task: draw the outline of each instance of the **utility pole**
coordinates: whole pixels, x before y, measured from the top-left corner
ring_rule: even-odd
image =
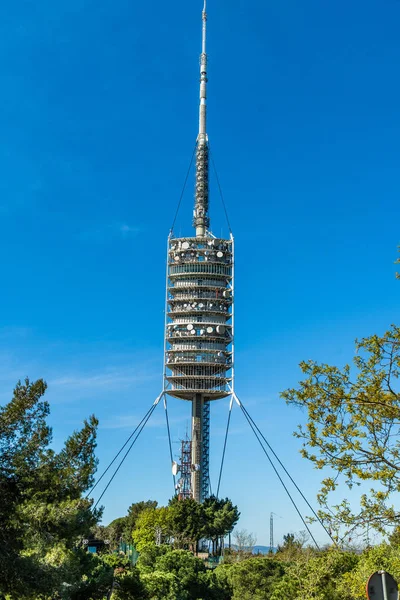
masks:
[[[273,522],[273,512],[271,512],[270,515],[270,551],[271,553],[274,546],[274,541]]]

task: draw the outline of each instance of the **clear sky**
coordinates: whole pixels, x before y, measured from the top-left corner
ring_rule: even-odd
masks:
[[[0,100],[0,245],[1,249],[0,402],[6,402],[18,377],[46,378],[56,446],[92,412],[100,418],[98,455],[103,468],[153,401],[161,389],[166,241],[196,138],[202,0],[135,2],[124,0],[43,0],[4,2],[0,8],[1,95]],[[320,475],[298,455],[299,442],[291,436],[302,415],[279,399],[279,392],[299,381],[299,360],[311,358],[340,365],[352,359],[354,338],[385,331],[392,322],[399,322],[399,285],[394,276],[399,231],[400,47],[400,1],[322,1],[209,0],[209,136],[236,241],[236,390],[280,456],[314,503]],[[240,526],[257,533],[259,544],[269,541],[269,512],[276,512],[276,541],[286,532],[304,529],[240,413],[234,410],[221,493],[238,503],[242,513]],[[173,492],[163,411],[161,405],[105,498],[105,522],[124,514],[130,503],[151,497],[164,504]],[[212,407],[211,470],[215,486],[229,402],[220,401]],[[174,453],[189,421],[190,405],[169,399]],[[190,234],[193,193],[192,173],[177,222],[176,233]],[[211,193],[211,223],[215,234],[227,233],[214,178]],[[322,531],[314,527],[315,537],[324,542]]]

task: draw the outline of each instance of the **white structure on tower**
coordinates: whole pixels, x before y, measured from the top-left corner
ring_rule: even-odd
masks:
[[[209,444],[210,402],[232,395],[233,387],[233,307],[234,277],[233,266],[234,244],[233,235],[228,240],[215,237],[209,228],[209,149],[206,123],[207,77],[206,30],[207,24],[206,3],[205,0],[202,15],[202,52],[200,58],[200,86],[199,129],[196,148],[196,173],[193,221],[196,236],[176,238],[171,230],[168,241],[165,338],[164,393],[192,403],[191,441],[192,455],[191,495],[200,503],[209,495]]]

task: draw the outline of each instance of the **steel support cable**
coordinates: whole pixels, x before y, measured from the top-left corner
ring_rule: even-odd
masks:
[[[191,169],[197,145],[197,140],[191,156],[191,158],[190,163],[187,171],[182,190],[180,196],[175,214],[172,225],[170,231],[172,234],[176,221],[180,208],[183,197],[186,187],[189,176]]]
[[[171,437],[170,430],[168,413],[166,397],[164,393],[164,407],[165,411],[166,421],[168,435],[169,449],[170,451],[171,467],[173,463],[173,455]],[[173,474],[174,494],[176,494],[176,478],[174,472]]]
[[[229,410],[227,424],[224,443],[222,457],[220,469],[216,495],[218,499],[219,495],[219,492],[222,474],[224,463],[225,455],[226,451],[227,441],[229,429],[233,403],[231,399]]]
[[[85,497],[88,498],[109,470],[123,450],[135,434],[141,425],[152,410],[155,405],[154,403],[151,408],[147,412],[140,422],[134,430],[127,439],[123,445],[103,472],[102,474],[93,486],[89,491]]]
[[[249,418],[265,443],[268,448],[275,458],[285,473],[313,514],[317,520],[334,544],[336,543],[327,529],[303,493],[275,452],[255,422],[250,415],[245,407],[241,403],[241,407],[244,412]]]
[[[100,501],[111,484],[129,453],[133,446],[137,440],[140,434],[150,418],[155,409],[158,404],[153,404],[144,422],[141,426],[136,436],[133,440],[114,472],[107,484],[102,493],[92,508],[96,508]]]
[[[252,430],[260,444],[260,445],[272,467],[280,482],[287,494],[295,509],[314,543],[317,549],[319,550],[319,547],[311,531],[296,504],[293,498],[285,484],[272,460],[264,446],[251,420],[244,409],[244,407],[240,404],[242,411]]]
[[[209,149],[209,154],[213,168],[216,178],[218,188],[221,199],[222,204],[224,211],[230,235],[232,232],[226,206],[219,179],[215,164],[211,150],[210,146]]]

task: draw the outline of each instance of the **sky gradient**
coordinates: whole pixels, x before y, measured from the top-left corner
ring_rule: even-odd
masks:
[[[57,2],[21,0],[0,6],[1,95],[0,100],[0,247],[2,253],[0,311],[0,403],[9,400],[14,383],[25,376],[47,380],[55,447],[92,412],[100,418],[98,453],[101,471],[160,392],[162,380],[166,242],[196,138],[202,0],[136,3],[126,0],[61,0]],[[208,1],[209,101],[208,134],[236,242],[236,391],[281,458],[314,503],[320,475],[298,455],[299,443],[291,434],[304,416],[279,398],[279,393],[300,379],[298,364],[304,358],[341,365],[352,359],[355,338],[385,331],[399,315],[399,283],[394,279],[396,251],[399,241],[400,40],[398,33],[400,1],[277,2]],[[221,491],[239,505],[242,515],[240,526],[257,533],[258,544],[269,543],[269,512],[277,513],[275,528],[277,542],[285,532],[304,529],[240,413],[234,410]],[[106,522],[124,514],[131,502],[151,498],[165,504],[173,491],[163,410],[160,405],[104,500]],[[229,402],[221,401],[212,406],[211,473],[216,484]],[[190,405],[170,398],[170,417],[175,452],[190,420]],[[193,172],[177,219],[176,234],[192,234]],[[228,234],[214,175],[211,180],[211,225],[215,235]],[[315,538],[325,542],[324,534],[315,527]]]

